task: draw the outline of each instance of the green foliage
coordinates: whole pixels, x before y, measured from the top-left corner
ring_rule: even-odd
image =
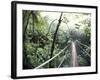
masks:
[[[39,11],[34,11],[28,10],[30,11],[24,10],[23,11],[23,69],[32,69],[40,65],[46,61],[50,59],[51,49],[52,44],[54,35],[58,21],[59,17],[48,14],[42,15],[43,12]],[[57,54],[64,48],[69,44],[67,43],[71,43],[71,41],[75,41],[78,40],[85,45],[89,46],[90,48],[91,42],[90,38],[91,36],[91,25],[90,14],[86,14],[70,13],[64,13],[62,19],[61,24],[57,32],[54,48],[54,51],[53,56],[55,56]],[[63,59],[65,56],[65,58],[60,67],[71,67],[71,46],[69,46],[67,50],[66,50],[60,55],[53,60],[52,59],[52,64],[54,68],[57,68]],[[90,57],[88,56],[83,52],[81,50],[78,45],[76,45],[77,49],[78,57],[78,62],[79,66],[90,66],[91,62],[90,61]],[[40,68],[50,68],[49,63],[45,65]],[[90,49],[88,49],[83,46],[82,48],[88,52],[90,55]],[[50,12],[53,13],[55,12]],[[54,21],[53,23],[51,22]],[[55,17],[57,18],[54,18]]]

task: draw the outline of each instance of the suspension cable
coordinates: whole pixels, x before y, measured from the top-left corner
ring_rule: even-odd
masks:
[[[62,60],[58,66],[58,68],[61,66],[64,61],[66,57],[66,55],[64,55]]]
[[[66,47],[57,54],[50,59],[40,65],[33,69],[38,69],[45,65],[51,61],[58,56],[65,50],[70,46],[68,44]]]
[[[78,40],[76,40],[77,42],[87,48],[91,48],[86,45],[82,43]]]
[[[90,55],[87,51],[86,53],[86,49],[85,51],[78,43],[78,45],[82,51],[88,55],[90,58]]]
[[[66,53],[63,57],[63,58],[60,63],[58,67],[59,68],[63,63],[67,57],[67,55]],[[68,52],[68,51],[67,50],[67,52]]]

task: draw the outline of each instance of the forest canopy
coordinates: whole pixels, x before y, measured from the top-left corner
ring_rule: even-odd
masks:
[[[23,18],[22,16],[23,24],[23,69],[32,69],[37,68],[35,69],[48,68],[52,68],[69,67],[73,67],[86,66],[90,66],[91,64],[91,14],[89,13],[83,13],[65,12],[53,12],[39,11],[23,10],[23,14],[22,12]]]

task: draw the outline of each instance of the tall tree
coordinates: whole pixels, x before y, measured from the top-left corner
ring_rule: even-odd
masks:
[[[58,23],[56,27],[56,31],[55,31],[52,44],[51,49],[50,59],[51,58],[52,58],[55,46],[55,43],[58,30],[61,23],[61,21],[63,13],[62,12],[58,21]],[[52,68],[53,67],[52,62],[52,60],[49,64],[49,67]]]
[[[37,11],[33,11],[29,10],[31,11],[25,10],[23,12],[23,67],[24,69],[29,68],[33,68],[33,67],[30,62],[28,58],[27,57],[27,48],[25,44],[26,42],[25,41],[29,39],[26,38],[27,32],[28,29],[27,29],[30,22],[30,19],[32,19],[33,25],[33,30],[34,28],[34,24],[38,24],[39,20],[38,19],[39,13]]]

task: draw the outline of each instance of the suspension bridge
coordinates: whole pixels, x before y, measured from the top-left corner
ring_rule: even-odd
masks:
[[[51,61],[58,57],[59,56],[66,50],[67,50],[70,45],[71,47],[71,51],[72,49],[71,54],[71,66],[74,67],[78,66],[77,57],[78,53],[77,55],[76,44],[76,42],[78,46],[84,54],[85,55],[89,56],[90,58],[90,55],[88,51],[82,48],[83,47],[84,47],[89,50],[90,50],[90,47],[82,43],[78,40],[74,40],[76,41],[71,41],[71,42],[67,44],[67,46],[60,51],[51,58],[46,61],[40,65],[34,68],[35,69],[39,69],[46,65],[47,64]],[[68,54],[65,54],[62,58],[62,59],[59,65],[58,64],[58,68],[61,67],[61,66],[63,63],[65,59],[67,59],[66,55]]]

